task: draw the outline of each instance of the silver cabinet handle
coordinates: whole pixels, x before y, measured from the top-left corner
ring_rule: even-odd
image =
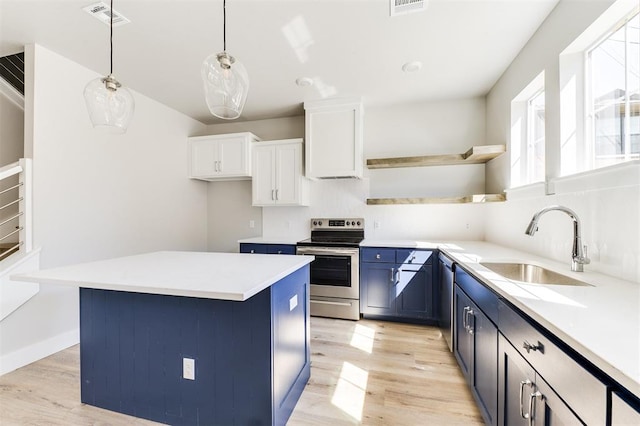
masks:
[[[221,172],[222,172],[222,166],[221,161],[218,161],[218,171]]]
[[[275,191],[275,199],[278,200],[279,200],[279,191],[277,188]]]
[[[394,282],[394,274],[395,268],[391,268],[390,273],[390,282]]]
[[[274,191],[276,190],[272,189],[271,194],[271,199],[274,200],[275,200],[274,195]]]
[[[523,401],[524,387],[527,386],[532,386],[532,382],[528,379],[525,380],[520,382],[519,400],[520,414],[523,419],[528,419],[530,416],[530,412],[525,414],[524,411]]]
[[[282,254],[282,250],[278,250],[277,254]]]
[[[470,308],[467,312],[467,314],[469,317],[469,319],[467,321],[467,330],[469,334],[474,334],[473,326],[471,324],[471,317],[472,319],[474,315],[474,311]]]
[[[530,394],[529,401],[529,412],[528,416],[529,420],[529,426],[533,426],[535,423],[535,414],[536,410],[535,401],[538,397],[542,400],[544,398],[542,394],[538,391],[535,392]]]
[[[526,353],[530,353],[530,351],[536,351],[541,349],[543,347],[542,346],[539,341],[538,344],[533,345],[529,343],[529,342],[525,340],[523,343],[522,347],[528,352]]]
[[[469,306],[465,306],[463,310],[463,328],[466,330],[468,330],[467,319],[467,313],[470,308]]]
[[[378,252],[378,255],[377,253],[375,257],[378,261],[381,257],[381,256]]]
[[[253,250],[252,248],[250,251],[251,254],[254,254],[255,252],[254,248]]]

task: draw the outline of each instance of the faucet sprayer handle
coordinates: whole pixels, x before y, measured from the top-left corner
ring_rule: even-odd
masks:
[[[588,264],[590,263],[590,259],[588,257],[588,249],[587,245],[584,245],[583,248],[583,256],[582,263],[584,264]]]

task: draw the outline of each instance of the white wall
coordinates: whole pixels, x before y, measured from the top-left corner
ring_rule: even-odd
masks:
[[[551,213],[540,221],[540,231],[533,237],[524,236],[524,230],[531,217],[537,210],[552,204],[562,204],[576,211],[583,222],[583,242],[588,245],[593,264],[584,267],[632,281],[640,281],[640,233],[638,218],[640,214],[640,182],[632,170],[626,179],[603,190],[586,185],[589,175],[577,177],[573,185],[575,189],[545,197],[542,187],[538,195],[514,199],[501,204],[486,205],[486,240],[527,251],[569,264],[572,239],[571,221],[560,213]],[[487,140],[510,143],[510,102],[540,71],[545,71],[547,177],[554,178],[560,175],[560,103],[559,54],[593,22],[613,1],[570,1],[562,0],[496,84],[487,97]],[[507,155],[492,161],[487,165],[487,186],[493,190],[509,187],[509,164]]]
[[[0,167],[14,162],[23,156],[24,126],[24,111],[6,96],[0,91]]]
[[[136,110],[132,123],[126,135],[109,135],[93,129],[88,118],[83,97],[84,85],[99,75],[39,45],[26,47],[26,75],[27,87],[25,111],[26,152],[33,156],[34,246],[42,248],[40,266],[44,268],[156,250],[206,250],[207,188],[205,183],[187,179],[187,136],[202,130],[202,124],[135,92]],[[52,353],[77,340],[78,318],[78,291],[43,285],[39,294],[0,323],[0,355],[9,357],[17,352],[29,356],[29,348],[39,347],[30,353],[42,353],[42,344]]]
[[[311,181],[311,205],[307,207],[262,207],[262,235],[267,237],[299,239],[309,237],[309,219],[313,217],[342,216],[365,217],[367,238],[448,239],[484,239],[482,206],[476,205],[424,205],[368,206],[365,199],[372,197],[383,197],[467,195],[476,192],[484,192],[484,165],[463,165],[465,166],[403,169],[394,171],[367,171],[363,180],[346,179]],[[485,144],[485,98],[466,99],[379,108],[365,108],[364,123],[364,158],[455,153],[464,152],[474,144]],[[209,249],[216,251],[237,251],[237,238],[261,235],[257,229],[248,229],[248,220],[256,209],[250,206],[251,184],[247,182],[211,182],[209,192]],[[211,134],[251,131],[264,140],[304,137],[304,117],[294,117],[289,119],[242,122],[209,126],[205,131]],[[380,226],[374,229],[374,222],[378,222]]]

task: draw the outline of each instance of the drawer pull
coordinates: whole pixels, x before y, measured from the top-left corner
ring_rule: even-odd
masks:
[[[474,312],[473,309],[470,308],[467,312],[468,317],[467,322],[467,330],[469,334],[473,335],[474,333],[473,325],[471,324],[471,320],[474,316]]]
[[[378,252],[378,254],[376,254],[375,258],[379,260],[380,258],[381,260],[381,256]]]
[[[468,330],[467,319],[467,314],[471,307],[467,306],[463,308],[463,316],[462,320],[463,324],[463,328],[466,330]]]
[[[535,392],[530,394],[529,403],[529,412],[528,416],[529,420],[529,426],[533,426],[535,423],[535,416],[534,414],[536,410],[535,401],[538,397],[542,400],[545,397],[538,391]]]
[[[532,386],[532,382],[528,379],[520,382],[519,401],[520,414],[523,419],[528,419],[530,416],[530,412],[525,414],[524,411],[523,397],[524,393],[524,387],[527,386],[531,387]]]
[[[541,354],[543,351],[542,352],[543,347],[542,345],[539,341],[536,345],[531,344],[525,340],[523,343],[522,347],[528,352],[526,353],[530,353],[530,351],[536,351],[540,350]]]

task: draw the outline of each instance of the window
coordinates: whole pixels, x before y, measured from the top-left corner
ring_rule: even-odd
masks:
[[[527,123],[528,127],[527,144],[527,183],[531,183],[544,181],[545,177],[545,92],[542,90],[528,100],[528,118]]]
[[[545,181],[545,106],[544,73],[540,73],[525,89],[512,100],[511,109],[511,188],[515,187]]]
[[[587,96],[586,107],[587,169],[593,169],[640,158],[640,16],[636,11],[634,15],[620,22],[616,28],[586,53]]]

